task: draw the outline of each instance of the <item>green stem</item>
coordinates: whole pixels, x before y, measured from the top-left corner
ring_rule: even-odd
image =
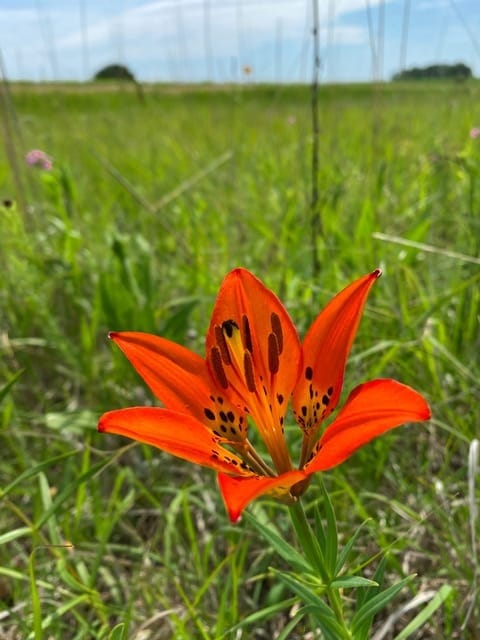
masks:
[[[330,586],[333,576],[331,576],[326,565],[324,555],[317,539],[308,521],[302,504],[298,501],[289,508],[293,525],[300,545],[312,567],[318,572],[325,586],[325,594],[339,624],[343,630],[343,636],[344,640],[351,640],[352,637],[344,618],[342,602],[338,590]]]

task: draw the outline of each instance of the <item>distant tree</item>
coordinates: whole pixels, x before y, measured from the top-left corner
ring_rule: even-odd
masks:
[[[117,64],[112,64],[103,68],[96,73],[93,80],[123,80],[130,81],[135,83],[136,82],[135,78],[133,74],[128,68],[123,65]]]
[[[436,64],[421,68],[414,67],[414,68],[404,70],[396,74],[391,78],[395,81],[401,80],[434,79],[446,79],[465,80],[472,77],[472,70],[466,65],[462,63],[452,64],[453,65],[441,64]]]

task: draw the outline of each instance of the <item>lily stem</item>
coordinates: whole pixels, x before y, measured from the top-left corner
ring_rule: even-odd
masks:
[[[324,592],[332,610],[343,632],[342,638],[345,640],[351,640],[352,636],[344,618],[342,601],[337,588],[331,588],[331,583],[333,578],[326,564],[324,555],[317,538],[314,533],[309,523],[302,505],[299,500],[288,508],[289,509],[293,525],[299,542],[311,566],[317,571],[321,578],[325,588]]]

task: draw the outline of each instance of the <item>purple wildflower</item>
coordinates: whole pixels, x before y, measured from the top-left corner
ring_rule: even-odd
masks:
[[[35,149],[28,152],[25,157],[25,160],[28,165],[37,167],[47,171],[51,170],[53,166],[52,159],[44,152],[40,150]]]
[[[470,138],[473,139],[480,137],[480,127],[473,127],[470,131]]]

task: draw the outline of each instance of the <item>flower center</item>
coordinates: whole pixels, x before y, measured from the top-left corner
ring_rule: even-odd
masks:
[[[283,395],[276,392],[276,385],[283,345],[283,335],[280,320],[277,314],[272,313],[270,318],[271,330],[268,334],[265,345],[254,345],[247,316],[243,315],[240,323],[230,320],[225,321],[220,325],[215,326],[216,345],[210,349],[210,362],[216,381],[223,390],[229,390],[231,398],[236,398],[239,405],[244,403],[243,410],[250,416],[257,427],[271,457],[277,473],[289,471],[292,467],[285,440],[283,426],[285,411]]]

